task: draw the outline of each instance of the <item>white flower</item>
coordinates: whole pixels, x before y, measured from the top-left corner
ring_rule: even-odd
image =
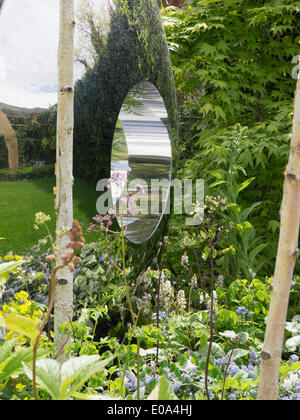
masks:
[[[186,252],[185,251],[181,258],[181,265],[184,267],[188,267],[189,263],[189,258]]]
[[[191,280],[190,286],[192,287],[190,288],[196,288],[197,286],[197,278],[196,274],[194,274]]]
[[[51,221],[51,217],[50,216],[43,213],[43,212],[39,212],[35,214],[35,225],[38,226],[44,224],[49,221]]]
[[[176,302],[178,306],[179,310],[184,311],[186,310],[186,305],[187,303],[184,290],[179,290],[179,293],[178,291]]]

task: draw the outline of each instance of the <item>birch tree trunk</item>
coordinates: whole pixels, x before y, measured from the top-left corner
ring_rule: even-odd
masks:
[[[280,213],[281,218],[279,242],[269,310],[267,321],[266,331],[262,355],[261,376],[258,391],[258,400],[274,400],[278,399],[278,391],[279,373],[286,320],[290,291],[295,263],[298,253],[298,245],[300,210],[300,78],[298,77],[295,100],[294,113],[293,129],[290,148],[290,154],[288,164],[285,173],[285,178],[282,203]]]
[[[66,246],[69,241],[68,233],[72,226],[73,216],[73,178],[72,174],[73,170],[73,138],[74,116],[73,62],[74,58],[74,0],[60,0],[60,32],[58,54],[58,99],[57,122],[57,161],[56,172],[57,176],[56,181],[56,226],[57,230],[56,245],[58,249],[56,257],[58,266],[62,263],[62,255],[66,253]],[[58,360],[63,361],[65,357],[65,350],[69,338],[59,332],[58,326],[67,322],[72,318],[73,310],[73,275],[67,267],[57,272],[58,283],[56,288],[54,316],[54,328],[55,342]]]
[[[18,169],[19,160],[18,147],[18,141],[16,133],[14,129],[13,129],[9,120],[0,107],[0,135],[3,135],[5,139],[5,143],[8,150],[8,166],[11,171],[16,172]]]

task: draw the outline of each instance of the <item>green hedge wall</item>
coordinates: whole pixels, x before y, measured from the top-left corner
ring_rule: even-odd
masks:
[[[44,178],[54,176],[54,165],[50,164],[52,165],[48,165],[41,167],[27,167],[21,168],[15,173],[11,171],[8,169],[1,169],[0,172],[0,181],[17,181],[35,179],[40,178]]]
[[[115,128],[120,110],[125,99],[131,89],[138,83],[142,81],[148,81],[155,85],[164,100],[169,117],[170,133],[172,140],[173,162],[173,177],[175,177],[177,165],[178,141],[176,98],[173,72],[165,32],[162,24],[160,12],[156,0],[117,0],[116,9],[112,16],[110,29],[105,46],[98,61],[92,70],[88,71],[83,79],[77,82],[75,88],[74,175],[96,184],[100,179],[109,178],[112,145]],[[128,243],[127,257],[132,261],[132,268],[131,275],[134,277],[144,269],[148,267],[157,251],[159,242],[167,232],[169,216],[165,215],[162,219],[158,228],[150,239],[146,243],[135,245]]]
[[[75,90],[74,175],[95,183],[100,179],[109,177],[112,141],[117,120],[123,102],[131,88],[141,81],[148,80],[158,88],[166,104],[169,116],[174,146],[173,155],[177,155],[177,146],[176,100],[172,68],[165,33],[161,21],[160,12],[155,0],[119,0],[115,12],[112,17],[110,30],[104,51],[93,69],[88,71],[84,78],[76,83]]]

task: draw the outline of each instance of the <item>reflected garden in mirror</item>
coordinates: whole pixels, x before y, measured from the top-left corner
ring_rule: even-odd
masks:
[[[168,117],[164,102],[157,88],[149,82],[141,82],[131,89],[123,104],[119,117],[114,137],[112,149],[111,174],[111,189],[113,205],[120,210],[115,212],[122,215],[122,201],[127,203],[130,210],[122,220],[118,217],[119,226],[123,223],[127,239],[134,243],[141,243],[146,241],[152,236],[159,224],[168,202],[172,167],[172,153],[171,142],[168,129]],[[126,179],[130,187],[127,193],[128,197],[126,200]],[[132,199],[128,198],[132,192]]]

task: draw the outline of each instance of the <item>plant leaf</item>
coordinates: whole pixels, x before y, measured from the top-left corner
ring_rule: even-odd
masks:
[[[0,347],[0,363],[4,362],[11,354],[11,352],[18,340],[18,338],[14,338],[14,339],[4,342]]]
[[[78,391],[89,378],[99,372],[99,371],[103,370],[105,366],[109,364],[115,357],[116,356],[114,356],[104,360],[102,360],[98,362],[90,364],[90,365],[84,368],[77,374],[76,373],[76,378],[74,382],[72,383],[70,391],[64,396],[64,399],[68,398],[73,396],[74,393]],[[62,389],[66,387],[62,383]]]
[[[24,260],[19,260],[21,261],[13,261],[5,263],[0,264],[0,276],[4,275],[4,274],[14,270],[15,269],[26,262],[28,262]]]
[[[36,366],[36,378],[38,385],[42,388],[51,396],[53,400],[59,400],[60,394],[60,390],[61,376],[60,367],[59,363],[54,360],[50,359],[42,359],[37,361]],[[32,366],[27,364],[23,363],[24,370],[27,376],[32,380]]]
[[[39,331],[35,324],[32,320],[20,315],[14,313],[10,313],[0,312],[0,326],[16,332],[31,339],[34,342],[39,332]]]
[[[28,348],[23,348],[16,350],[8,360],[1,372],[1,367],[0,370],[0,376],[2,382],[10,378],[18,377],[23,371],[23,363],[30,363],[33,359],[33,353],[32,346]],[[38,349],[37,354],[37,359],[44,357],[48,352],[44,349]]]
[[[148,397],[147,400],[178,400],[178,398],[173,391],[171,383],[169,382],[165,376],[162,376],[159,383],[154,389]]]
[[[237,348],[238,349],[234,349],[232,353],[232,357],[231,355],[232,360],[235,360],[245,356],[249,354],[250,353],[249,350],[248,350]]]
[[[99,355],[94,355],[90,356],[81,356],[76,358],[72,358],[64,363],[63,364],[61,370],[61,379],[60,396],[62,397],[67,394],[68,388],[71,383],[75,381],[78,376],[85,368],[98,361],[99,361],[100,357]]]
[[[285,344],[286,348],[290,351],[293,352],[297,350],[297,348],[300,348],[300,335],[297,335],[287,340]]]

